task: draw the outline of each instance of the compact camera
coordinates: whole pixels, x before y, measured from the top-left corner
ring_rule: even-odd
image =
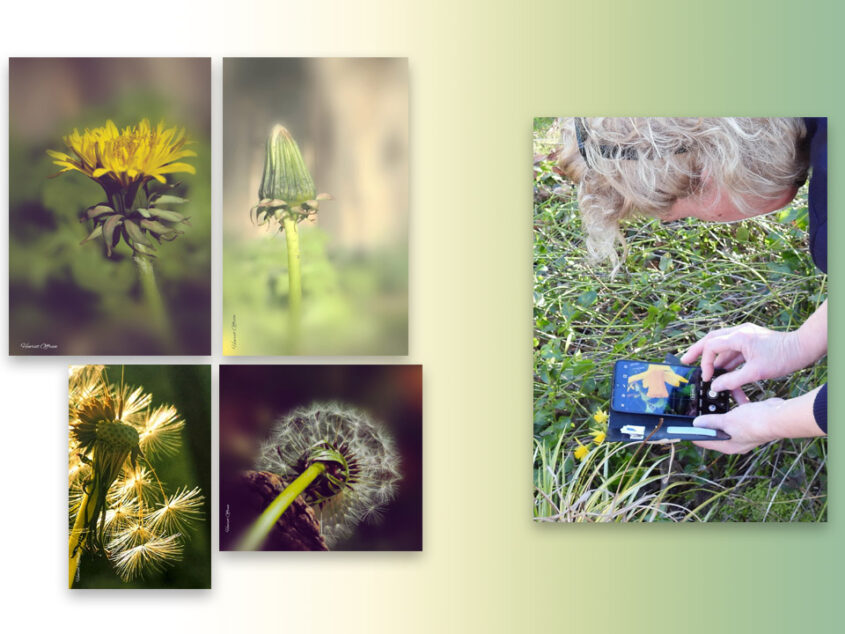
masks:
[[[657,363],[629,360],[619,360],[614,365],[613,382],[607,440],[614,441],[673,442],[679,440],[729,440],[730,436],[723,431],[692,426],[693,420],[699,415],[724,413],[730,410],[730,391],[715,392],[711,388],[711,381],[702,381],[700,368],[682,365],[675,357],[668,357],[665,363]],[[714,378],[725,371],[715,369]]]

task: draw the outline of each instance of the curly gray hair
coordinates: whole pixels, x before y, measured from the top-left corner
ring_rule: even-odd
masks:
[[[616,244],[626,245],[618,223],[636,212],[664,219],[676,201],[701,195],[705,181],[720,184],[739,210],[751,216],[756,212],[747,203],[747,199],[777,200],[787,189],[806,179],[809,161],[805,145],[806,127],[801,118],[566,118],[560,120],[561,142],[558,164],[564,175],[578,187],[578,200],[586,236],[587,251],[593,261],[611,260],[615,271],[621,266]]]

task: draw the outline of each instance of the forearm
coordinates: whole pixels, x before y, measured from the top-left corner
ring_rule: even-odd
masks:
[[[769,430],[773,439],[780,438],[804,438],[821,436],[825,434],[815,420],[813,408],[816,396],[821,386],[801,396],[780,402],[774,408],[769,424]]]
[[[796,353],[802,364],[800,367],[805,367],[814,363],[827,354],[827,300],[825,300],[800,328],[792,333],[794,337],[794,343],[797,349]]]

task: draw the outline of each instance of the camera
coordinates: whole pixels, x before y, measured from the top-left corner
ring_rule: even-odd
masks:
[[[711,389],[711,381],[703,381],[700,367],[685,366],[673,357],[668,357],[664,363],[629,360],[619,360],[614,364],[612,392],[607,437],[609,441],[673,442],[680,440],[729,440],[730,436],[723,431],[692,426],[693,421],[698,415],[726,413],[730,408],[730,393],[726,391],[717,392]],[[713,378],[725,372],[722,370],[715,370]]]

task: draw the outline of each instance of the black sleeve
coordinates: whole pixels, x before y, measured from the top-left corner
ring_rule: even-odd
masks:
[[[821,430],[826,434],[828,433],[827,424],[827,384],[825,384],[816,395],[813,405],[813,412],[815,421]]]

